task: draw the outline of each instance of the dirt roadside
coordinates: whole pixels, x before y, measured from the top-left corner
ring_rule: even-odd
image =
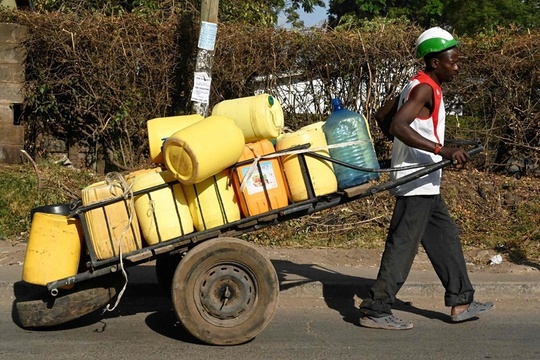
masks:
[[[270,259],[277,260],[287,260],[294,263],[304,263],[315,264],[323,266],[332,266],[378,268],[382,252],[378,250],[368,249],[301,249],[279,248],[263,248]],[[523,274],[536,273],[540,271],[540,264],[516,264],[511,262],[503,256],[501,264],[494,264],[491,259],[498,254],[495,251],[471,249],[463,252],[470,272],[477,272],[499,274]],[[431,270],[433,269],[426,253],[421,248],[415,259],[412,270]]]
[[[350,249],[320,248],[316,249],[282,248],[262,247],[261,252],[273,260],[284,260],[299,264],[316,264],[322,266],[332,266],[358,268],[378,268],[381,255],[381,251],[372,249]],[[502,274],[528,274],[540,271],[540,264],[531,263],[523,264],[514,264],[503,255],[501,264],[492,264],[492,258],[498,254],[492,250],[469,249],[464,252],[469,272],[476,272]],[[14,266],[23,264],[26,248],[26,242],[5,240],[0,242],[0,266]],[[425,252],[421,248],[413,265],[413,270],[432,270],[432,266]]]

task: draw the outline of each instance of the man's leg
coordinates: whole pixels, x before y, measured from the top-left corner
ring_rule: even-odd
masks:
[[[441,282],[445,289],[445,306],[457,306],[465,304],[470,304],[473,300],[474,294],[474,290],[468,275],[457,226],[450,216],[445,202],[442,197],[437,196],[433,213],[429,222],[422,240],[422,244]]]
[[[377,278],[370,290],[370,296],[361,303],[360,310],[364,316],[377,317],[387,316],[392,314],[391,308],[395,301],[397,293],[405,281],[409,273],[430,216],[434,196],[411,196],[409,197],[397,197],[388,235]]]
[[[480,303],[473,300],[474,294],[474,290],[468,276],[457,227],[449,214],[444,200],[440,197],[436,208],[426,230],[422,243],[445,289],[445,305],[452,307],[451,312],[451,319],[455,322],[460,322],[480,315],[491,310],[494,307],[492,302]]]

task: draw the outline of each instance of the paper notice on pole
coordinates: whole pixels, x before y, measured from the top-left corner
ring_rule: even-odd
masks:
[[[211,82],[211,78],[208,73],[204,72],[195,72],[194,77],[194,85],[192,91],[191,101],[207,104],[209,103],[210,88]]]
[[[204,49],[210,51],[214,50],[217,32],[217,24],[209,22],[201,21],[201,27],[198,44],[198,48]]]

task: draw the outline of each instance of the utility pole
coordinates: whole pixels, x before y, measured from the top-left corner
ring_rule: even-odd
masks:
[[[217,31],[218,16],[219,0],[202,0],[201,9],[201,22],[198,45],[198,49],[194,77],[194,87],[193,85],[191,100],[193,103],[192,111],[205,117],[208,115],[209,100],[213,59],[215,43]]]

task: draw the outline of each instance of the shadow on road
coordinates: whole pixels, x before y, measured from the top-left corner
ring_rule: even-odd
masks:
[[[506,252],[508,256],[506,257],[510,260],[509,261],[515,264],[520,265],[526,266],[540,270],[540,264],[529,261],[525,252],[520,249],[516,249],[504,251],[500,251],[501,249],[501,248],[495,248],[496,251],[504,252]],[[502,250],[504,250],[504,248],[503,247]]]
[[[528,266],[534,268],[538,270],[540,270],[540,264],[534,263],[535,262],[525,261],[520,261],[522,262],[517,262],[517,264],[522,265]]]
[[[170,299],[160,286],[151,284],[142,288],[138,286],[129,286],[115,308],[116,297],[112,298],[108,304],[111,311],[105,311],[105,305],[91,312],[58,325],[39,327],[24,327],[19,320],[19,313],[17,309],[17,301],[21,301],[21,297],[28,286],[21,283],[16,283],[15,288],[16,301],[12,304],[12,321],[20,327],[41,332],[54,332],[87,327],[92,328],[95,333],[107,333],[108,319],[124,317],[140,314],[149,313],[145,318],[146,325],[155,332],[172,339],[195,344],[203,344],[198,340],[191,336],[178,321]],[[43,306],[48,307],[46,302],[33,301],[33,306],[27,310],[45,310]],[[66,300],[60,296],[57,300],[60,307],[66,304]],[[35,317],[43,316],[43,311],[37,311]],[[153,267],[148,267],[143,271],[153,271]],[[72,306],[78,306],[74,302]]]
[[[370,288],[375,279],[371,279],[343,274],[315,264],[297,264],[287,261],[277,260],[272,262],[276,269],[280,283],[280,291],[287,291],[296,287],[310,285],[308,284],[318,282],[322,284],[322,293],[324,300],[328,307],[335,310],[343,317],[344,321],[357,325],[359,325],[359,321],[360,313],[355,303],[356,298],[363,299],[368,296]],[[402,301],[398,299],[394,305],[393,309],[416,314],[427,318],[436,319],[446,322],[450,322],[449,316],[440,312],[427,310],[416,307],[411,303]]]
[[[108,319],[144,313],[149,313],[145,319],[146,325],[155,332],[172,339],[195,344],[202,344],[184,329],[177,318],[170,298],[157,283],[145,281],[143,286],[128,282],[126,290],[116,308],[112,311],[103,311],[103,306],[92,312],[63,324],[47,327],[31,329],[35,331],[58,331],[82,327],[95,326],[94,332],[106,332]],[[345,322],[359,325],[359,312],[356,301],[367,297],[374,279],[343,274],[315,264],[298,264],[288,261],[272,260],[277,273],[281,292],[293,291],[298,287],[305,287],[312,283],[322,283],[322,295],[327,306],[340,314]],[[429,318],[449,322],[449,316],[442,313],[419,308],[410,303],[398,300],[393,309],[412,313]],[[138,269],[138,276],[144,278],[155,277],[155,270],[153,266],[145,266]],[[12,315],[15,323],[21,326],[17,319],[14,302]],[[84,297],[73,303],[75,307],[85,303]],[[116,297],[108,302],[111,307],[115,305]],[[32,310],[36,306],[43,308],[43,304],[34,305],[27,310]],[[56,301],[63,301],[60,296]]]

